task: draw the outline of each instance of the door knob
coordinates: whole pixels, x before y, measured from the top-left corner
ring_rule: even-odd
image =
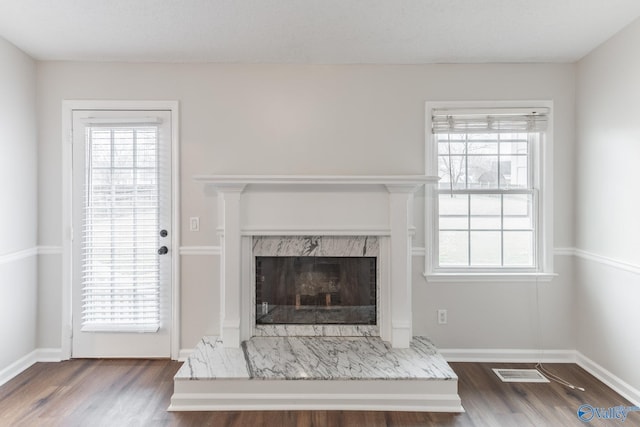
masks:
[[[168,253],[168,248],[165,246],[163,246],[158,249],[158,253],[159,255],[163,255]]]

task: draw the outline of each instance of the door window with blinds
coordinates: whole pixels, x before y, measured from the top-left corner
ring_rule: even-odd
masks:
[[[435,168],[440,179],[434,197],[434,246],[432,265],[436,271],[539,271],[541,265],[540,250],[540,222],[541,178],[540,151],[545,139],[549,112],[548,108],[486,109],[431,109],[431,128]]]
[[[133,356],[166,357],[169,351],[170,275],[171,208],[170,111],[73,111],[74,187],[74,226],[73,357]]]
[[[159,188],[158,127],[155,119],[148,119],[146,123],[132,124],[102,123],[89,123],[85,129],[85,211],[82,231],[83,295],[82,330],[133,331],[157,331],[159,327],[160,293],[159,289],[160,263],[156,252],[160,246],[159,229]]]

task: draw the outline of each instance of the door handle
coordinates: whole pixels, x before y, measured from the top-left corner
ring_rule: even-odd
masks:
[[[158,253],[159,255],[163,255],[168,253],[168,248],[165,246],[163,246],[158,249]]]

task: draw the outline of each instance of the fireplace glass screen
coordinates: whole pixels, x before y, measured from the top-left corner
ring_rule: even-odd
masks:
[[[256,257],[256,324],[323,324],[376,325],[376,257]]]

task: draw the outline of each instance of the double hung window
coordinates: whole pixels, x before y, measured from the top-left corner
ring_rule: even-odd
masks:
[[[536,108],[434,108],[428,109],[431,133],[430,138],[431,169],[440,179],[431,198],[431,222],[433,234],[430,264],[432,273],[543,273],[548,266],[545,260],[544,201],[543,151],[549,124],[550,110],[546,107]]]

